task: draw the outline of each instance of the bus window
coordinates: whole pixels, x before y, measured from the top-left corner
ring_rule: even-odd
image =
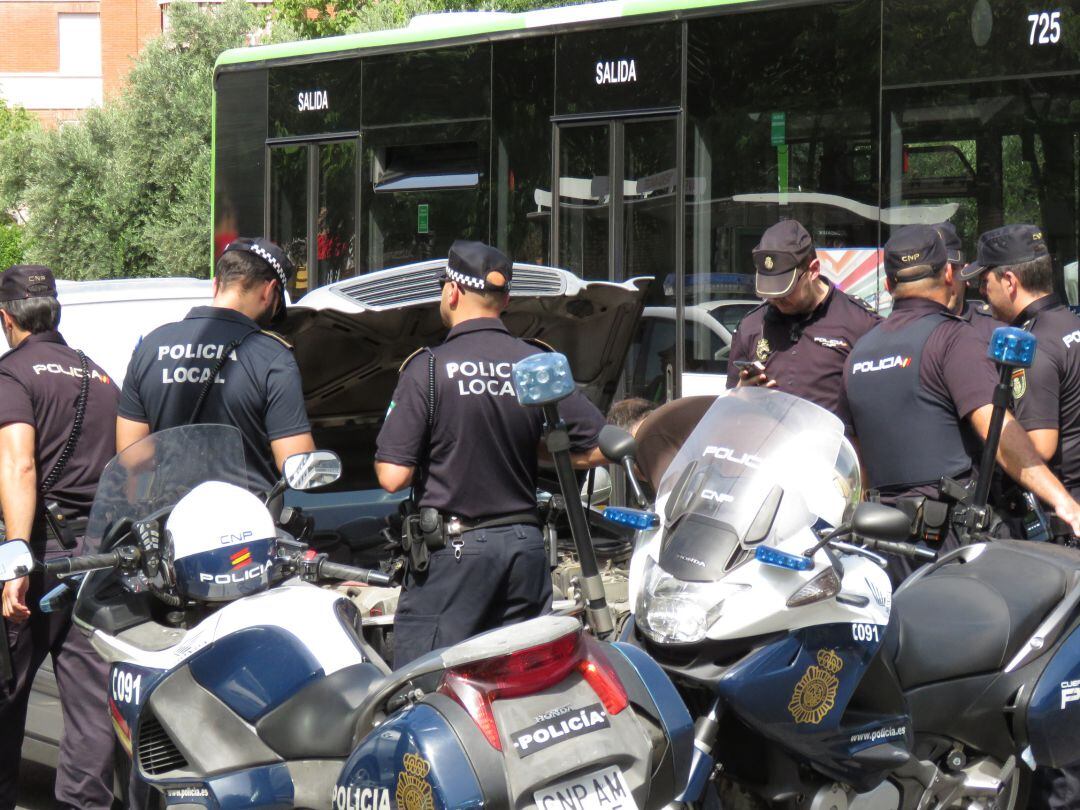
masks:
[[[347,141],[319,145],[318,215],[316,225],[316,240],[317,282],[320,286],[356,275],[355,255],[356,241],[356,179],[357,175],[356,154],[356,141]]]
[[[879,75],[877,34],[881,4],[869,0],[790,8],[688,21],[685,218],[684,311],[713,311],[723,301],[755,297],[752,251],[764,230],[781,219],[797,219],[811,232],[828,274],[842,287],[874,303],[884,287],[877,261],[881,216],[878,181]],[[713,330],[685,315],[685,372],[719,368],[713,343]]]
[[[296,272],[290,286],[290,294],[294,301],[308,291],[310,284],[308,261],[308,147],[304,145],[274,146],[270,151],[270,209],[269,238],[283,248],[296,267]]]
[[[1071,102],[1080,90],[1080,77],[1043,78],[1038,85],[1022,80],[886,90],[882,101],[888,123],[887,162],[884,168],[885,194],[892,207],[947,205],[956,212],[949,217],[961,236],[967,258],[973,256],[980,232],[1011,223],[1030,223],[1042,226],[1055,264],[1057,293],[1068,293],[1064,269],[1077,260],[1077,170],[1080,165],[1080,113]],[[881,238],[888,238],[890,227]]]

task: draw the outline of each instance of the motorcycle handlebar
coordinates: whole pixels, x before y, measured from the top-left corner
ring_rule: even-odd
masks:
[[[883,552],[932,562],[937,560],[937,553],[929,549],[923,548],[910,543],[879,540],[867,540],[866,545],[871,548]]]
[[[386,587],[392,585],[392,578],[388,575],[374,570],[329,562],[328,560],[322,560],[319,565],[317,574],[319,579],[333,579],[343,581],[355,581],[371,585]]]
[[[120,554],[116,550],[111,553],[88,555],[50,560],[44,562],[43,566],[46,572],[62,577],[81,572],[99,570],[117,567],[120,563]]]

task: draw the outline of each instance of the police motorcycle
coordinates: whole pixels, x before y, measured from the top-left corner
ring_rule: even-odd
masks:
[[[1065,767],[1080,759],[1080,554],[1056,546],[1009,541],[970,544],[920,569],[893,594],[882,553],[928,559],[933,553],[909,544],[910,517],[900,511],[861,500],[858,460],[836,417],[806,401],[775,391],[750,388],[732,390],[712,404],[659,481],[655,511],[619,510],[620,520],[639,522],[638,541],[630,573],[635,610],[622,638],[650,654],[672,676],[695,717],[695,763],[684,798],[691,803],[720,801],[799,808],[898,807],[1021,807],[1030,773],[1037,766]]]
[[[174,808],[335,808],[339,810],[551,806],[658,808],[669,804],[690,768],[691,720],[668,677],[640,651],[600,644],[569,616],[548,616],[488,634],[428,655],[393,673],[365,642],[357,609],[348,598],[312,584],[325,579],[380,583],[382,574],[332,563],[275,527],[264,503],[248,491],[240,433],[233,427],[199,424],[155,433],[114,457],[103,473],[87,530],[85,555],[43,564],[58,575],[84,574],[74,610],[74,621],[111,666],[108,708],[120,743],[131,756],[137,782],[150,787],[159,806]],[[341,472],[336,456],[320,451],[289,458],[285,472],[290,487],[310,488],[332,482]],[[23,576],[37,565],[25,543],[0,545],[0,582]]]

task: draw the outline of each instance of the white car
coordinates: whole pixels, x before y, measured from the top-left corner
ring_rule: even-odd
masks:
[[[682,396],[718,394],[725,389],[728,357],[733,336],[742,318],[762,302],[751,299],[729,299],[709,301],[686,306],[684,310],[685,326],[685,369],[681,376]],[[672,306],[646,306],[627,360],[629,394],[661,403],[674,398],[676,322],[676,308]]]

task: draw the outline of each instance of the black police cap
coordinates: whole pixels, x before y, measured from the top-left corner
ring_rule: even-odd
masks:
[[[816,255],[811,236],[799,222],[794,220],[784,220],[767,229],[752,252],[756,273],[755,285],[758,295],[768,298],[782,297],[790,293],[795,284],[797,268]]]
[[[976,259],[962,270],[961,277],[966,280],[974,278],[986,269],[1006,265],[1015,265],[1034,260],[1049,254],[1042,229],[1037,226],[1028,224],[1005,226],[985,232],[978,239]]]
[[[0,278],[0,302],[19,300],[35,297],[56,297],[57,293],[54,276],[50,268],[40,265],[13,265],[6,269]]]
[[[949,263],[964,265],[964,257],[962,249],[962,243],[954,225],[950,222],[946,221],[933,226],[938,233],[946,249],[947,256]]]
[[[254,255],[261,259],[275,274],[280,282],[283,293],[296,268],[283,250],[276,244],[266,239],[237,238],[230,242],[226,247],[223,252],[243,251]]]
[[[904,283],[927,278],[934,275],[943,269],[948,260],[946,248],[939,233],[934,227],[926,225],[911,225],[899,229],[884,245],[884,266],[887,277],[894,283]]]
[[[501,292],[509,290],[512,278],[512,262],[506,255],[497,249],[481,242],[461,240],[456,240],[452,245],[449,252],[446,266],[437,276],[439,281],[452,281],[469,289]]]

